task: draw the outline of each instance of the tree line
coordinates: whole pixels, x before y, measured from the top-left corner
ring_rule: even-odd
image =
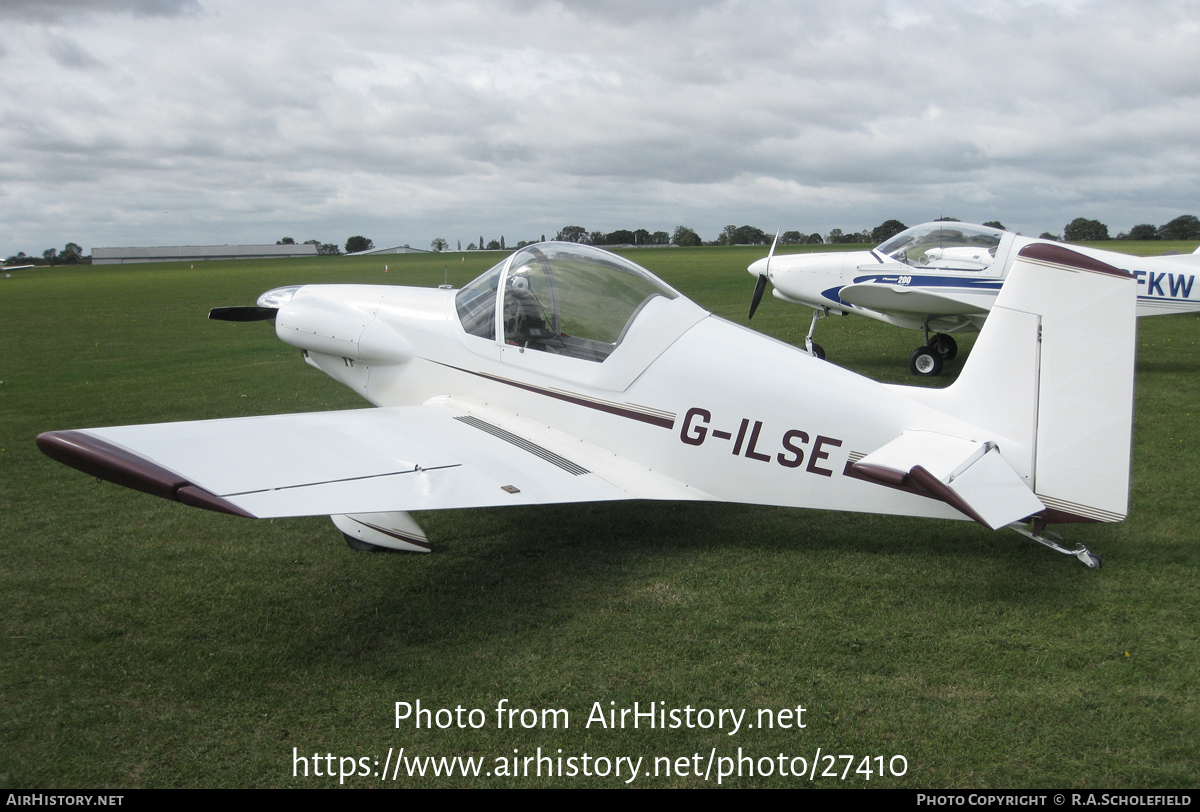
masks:
[[[556,235],[556,240],[596,245],[673,245],[681,247],[739,245],[770,245],[775,238],[775,234],[754,226],[730,224],[724,227],[715,239],[706,241],[692,228],[682,225],[676,227],[672,233],[661,231],[651,233],[644,229],[607,232],[587,230],[580,226],[565,226]],[[873,229],[847,233],[836,227],[826,235],[791,230],[779,232],[779,245],[881,243],[907,228],[906,224],[891,218]],[[1000,223],[987,224],[1004,229]],[[951,220],[956,218],[943,217],[938,219]]]
[[[693,229],[680,225],[669,235],[662,231],[651,233],[643,229],[635,231],[621,230],[611,232],[589,231],[579,226],[566,226],[555,235],[557,240],[597,245],[674,245],[678,246],[769,245],[774,239],[774,234],[750,225],[727,225],[712,241],[704,241]],[[1077,218],[1066,225],[1061,236],[1043,232],[1039,237],[1058,241],[1077,242],[1114,239],[1121,240],[1200,240],[1200,219],[1193,215],[1182,215],[1163,225],[1139,224],[1113,238],[1109,236],[1107,226],[1099,221]],[[909,227],[897,219],[889,219],[874,228],[851,232],[836,228],[824,235],[817,233],[806,234],[798,229],[779,232],[779,245],[821,244],[881,244]],[[992,219],[981,225],[1007,231],[1003,223]],[[959,218],[943,215],[932,222],[959,222]],[[504,247],[493,243],[487,247]]]
[[[1119,232],[1115,238],[1110,236],[1107,225],[1097,220],[1079,217],[1073,220],[1065,226],[1061,237],[1045,232],[1040,237],[1070,242],[1120,240],[1152,241],[1159,240],[1189,240],[1200,239],[1200,219],[1193,215],[1182,215],[1163,225],[1143,224],[1135,225],[1127,232]]]
[[[342,253],[340,249],[336,244],[328,243],[323,243],[316,239],[311,239],[303,242],[302,244],[309,244],[317,246],[317,255],[339,255]],[[290,237],[285,237],[276,241],[276,245],[292,245],[296,244],[295,240]],[[364,239],[360,237],[352,237],[351,240]],[[349,242],[348,240],[347,249],[347,253],[350,253]]]
[[[555,240],[603,246],[624,245],[673,245],[682,247],[736,245],[770,245],[775,235],[756,227],[728,225],[712,241],[704,241],[693,228],[680,225],[673,232],[619,229],[611,232],[591,231],[576,225],[567,225],[558,231]],[[1069,242],[1120,240],[1200,240],[1200,218],[1190,214],[1180,216],[1162,225],[1140,224],[1111,238],[1106,224],[1094,219],[1076,218],[1066,225],[1061,236],[1044,231],[1039,238]],[[908,228],[901,220],[889,219],[872,229],[850,232],[835,227],[827,235],[791,230],[779,233],[779,243],[783,245],[819,244],[880,244]],[[26,255],[23,251],[7,258],[7,265],[64,265],[89,264],[91,259],[78,244],[69,241],[61,251],[54,248],[45,249],[40,257]],[[468,245],[467,250],[500,250],[517,249],[547,239],[543,233],[538,240],[523,240],[508,246],[504,236],[485,242],[483,236]],[[349,254],[374,249],[374,241],[356,234],[345,242],[345,253]],[[317,255],[330,256],[344,253],[338,245],[311,239],[303,243],[317,246]],[[449,250],[449,243],[439,236],[432,241],[431,250],[437,252]],[[293,245],[297,242],[289,236],[276,241],[276,245]],[[983,225],[1004,230],[1005,226],[998,221],[986,221]],[[958,222],[958,218],[942,216],[934,221]],[[462,250],[462,242],[458,241],[458,250]]]
[[[591,231],[576,225],[563,227],[556,235],[556,240],[596,245],[673,245],[683,247],[737,245],[769,245],[776,236],[754,225],[726,225],[714,240],[705,240],[692,228],[682,225],[676,227],[673,232],[623,229],[611,232]],[[835,227],[828,235],[791,230],[779,233],[779,243],[785,245],[882,242],[908,227],[897,220],[889,220],[869,231],[847,233]]]
[[[68,242],[61,251],[54,248],[45,249],[40,257],[26,255],[23,251],[9,257],[5,261],[5,265],[63,265],[90,264],[91,258],[83,254],[83,249],[77,244],[73,242]]]

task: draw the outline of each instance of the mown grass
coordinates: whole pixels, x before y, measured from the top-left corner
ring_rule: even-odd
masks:
[[[1140,321],[1132,511],[1124,524],[1069,527],[1069,534],[1105,558],[1096,572],[1016,536],[968,524],[734,505],[642,503],[420,513],[435,545],[429,556],[355,554],[324,518],[253,522],[187,508],[96,481],[41,456],[32,438],[49,429],[355,407],[362,401],[306,365],[264,325],[208,322],[210,305],[249,303],[269,287],[300,282],[464,283],[501,257],[497,254],[451,255],[35,269],[0,282],[5,349],[0,365],[0,742],[0,787],[330,786],[338,779],[293,777],[293,753],[385,758],[389,746],[419,755],[497,757],[535,754],[646,757],[710,756],[846,754],[908,758],[904,777],[829,779],[734,777],[729,786],[1031,787],[1194,787],[1200,779],[1200,584],[1195,477],[1200,318],[1188,314]],[[726,248],[627,252],[706,307],[743,324],[753,282],[744,269],[762,249]],[[634,701],[700,708],[806,708],[803,730],[609,730],[584,724],[592,705],[629,707]],[[831,360],[885,380],[908,382],[906,359],[920,337],[862,319],[824,320],[818,334]],[[394,728],[393,703],[419,699],[424,706],[488,710],[485,730]],[[619,778],[426,778],[392,781],[355,777],[352,786],[621,786]],[[572,725],[568,730],[496,730],[492,710],[501,698],[518,708],[566,708]],[[796,344],[807,330],[808,314],[767,297],[752,326]],[[643,777],[639,786],[697,786],[699,777]]]

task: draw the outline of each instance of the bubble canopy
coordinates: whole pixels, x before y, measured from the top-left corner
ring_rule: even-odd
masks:
[[[462,325],[467,334],[525,348],[602,363],[620,343],[629,327],[648,302],[657,297],[673,300],[681,295],[639,265],[613,254],[590,246],[564,242],[546,242],[522,248],[461,289],[456,296],[456,308]]]
[[[922,267],[969,270],[978,270],[991,266],[1001,241],[1009,233],[1002,229],[952,221],[939,221],[920,225],[901,232],[878,246],[875,251],[905,264]]]

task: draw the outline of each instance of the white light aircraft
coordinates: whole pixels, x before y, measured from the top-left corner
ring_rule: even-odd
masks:
[[[90,474],[184,504],[247,517],[329,515],[354,549],[428,550],[428,540],[407,511],[630,499],[710,500],[978,521],[993,530],[1007,526],[1096,568],[1101,561],[1082,546],[1069,550],[1045,525],[1073,521],[1120,521],[1127,513],[1132,409],[1136,281],[1131,275],[1057,245],[1023,247],[968,363],[954,386],[940,390],[879,384],[736,324],[715,317],[636,264],[593,247],[553,242],[524,247],[460,290],[360,285],[306,285],[269,290],[254,307],[215,308],[210,317],[232,321],[273,320],[278,338],[300,350],[305,361],[356,391],[378,408],[48,432],[37,439],[46,455]]]
[[[925,333],[925,343],[910,356],[910,372],[919,375],[936,375],[957,353],[957,344],[950,334],[979,331],[1023,247],[1056,242],[1022,237],[1001,229],[952,221],[927,223],[905,230],[870,251],[830,252],[774,256],[774,244],[769,256],[750,265],[748,271],[758,279],[750,312],[755,312],[768,279],[776,298],[814,309],[805,347],[815,356],[824,358],[824,350],[812,340],[818,320],[829,315],[856,314]],[[1141,257],[1074,245],[1071,250],[1134,274],[1138,287],[1138,317],[1200,310],[1200,286],[1193,285],[1200,270],[1200,248],[1192,255]]]

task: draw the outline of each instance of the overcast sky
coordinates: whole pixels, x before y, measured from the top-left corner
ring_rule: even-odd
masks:
[[[379,246],[505,238],[510,245],[577,224],[589,230],[692,228],[710,240],[727,224],[821,232],[870,228],[892,217],[912,225],[944,215],[975,222],[996,219],[1025,234],[1058,233],[1075,216],[1099,219],[1115,234],[1139,223],[1161,224],[1183,213],[1200,214],[1200,6],[1197,2],[844,0],[836,3],[633,0],[465,2],[300,2],[208,0],[0,0],[0,257],[78,242],[82,247],[273,242],[284,236],[338,243],[362,233]]]

